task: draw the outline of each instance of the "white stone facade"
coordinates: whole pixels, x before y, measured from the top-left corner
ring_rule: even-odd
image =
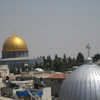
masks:
[[[8,65],[0,65],[0,73],[1,77],[4,77],[9,76],[9,70]]]
[[[43,91],[42,89],[43,93],[42,100],[51,100],[51,87],[45,87],[47,88],[43,88]]]

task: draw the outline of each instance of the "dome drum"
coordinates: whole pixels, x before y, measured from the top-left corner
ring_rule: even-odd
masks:
[[[23,57],[27,57],[28,55],[28,51],[2,51],[2,58],[10,58]]]

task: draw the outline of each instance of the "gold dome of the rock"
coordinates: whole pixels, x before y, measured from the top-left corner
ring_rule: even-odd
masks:
[[[18,36],[16,35],[12,35],[14,36],[9,37],[5,42],[3,46],[3,51],[28,51],[27,46],[24,40]]]

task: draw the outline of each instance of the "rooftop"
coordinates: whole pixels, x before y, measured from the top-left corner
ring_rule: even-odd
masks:
[[[67,75],[65,74],[54,74],[56,75],[51,75],[48,77],[46,78],[50,78],[57,79],[55,78],[63,79],[67,77]]]

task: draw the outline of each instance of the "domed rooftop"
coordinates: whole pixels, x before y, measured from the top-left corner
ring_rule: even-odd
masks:
[[[100,67],[94,64],[89,64],[91,63],[87,64],[81,66],[76,70],[71,73],[64,81],[61,88],[60,95],[60,96],[59,100],[100,100]]]
[[[35,71],[41,72],[45,71],[44,70],[40,68],[36,68]]]
[[[12,35],[14,36],[9,37],[5,42],[3,46],[3,50],[1,51],[28,51],[27,46],[24,40],[20,37],[16,35]]]

